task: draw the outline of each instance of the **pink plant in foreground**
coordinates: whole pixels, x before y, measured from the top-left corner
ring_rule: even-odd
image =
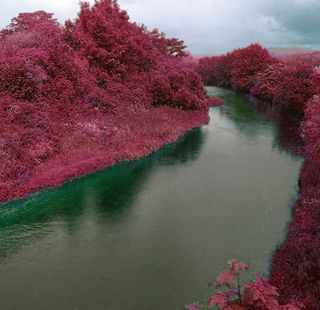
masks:
[[[267,280],[259,276],[256,276],[255,281],[241,285],[240,272],[247,271],[249,267],[246,263],[231,259],[228,263],[229,268],[221,273],[217,278],[215,284],[217,290],[215,294],[211,296],[207,304],[207,306],[198,304],[194,304],[187,306],[187,310],[200,310],[210,308],[232,310],[243,310],[248,309],[255,310],[295,310],[304,309],[304,306],[298,302],[292,302],[285,305],[280,305],[278,299],[279,295],[276,287],[272,286]]]

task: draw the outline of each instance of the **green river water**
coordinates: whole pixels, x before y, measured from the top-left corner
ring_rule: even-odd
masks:
[[[0,206],[0,309],[59,309],[154,310],[183,309],[184,304],[203,299],[211,292],[205,287],[206,280],[214,279],[223,270],[228,259],[237,258],[248,262],[251,267],[251,273],[268,274],[271,256],[277,245],[283,241],[287,224],[290,219],[289,207],[296,198],[298,176],[303,159],[285,150],[278,142],[279,133],[275,123],[258,113],[250,103],[248,97],[228,90],[211,87],[207,89],[211,95],[218,95],[225,99],[226,105],[210,109],[210,123],[183,136],[180,140],[141,160],[124,164],[78,179],[59,188],[38,193],[26,199]]]

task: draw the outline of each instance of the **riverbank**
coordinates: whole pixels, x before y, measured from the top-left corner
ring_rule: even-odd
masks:
[[[319,291],[320,285],[320,268],[319,255],[320,233],[319,229],[320,221],[319,211],[320,207],[320,122],[319,85],[320,76],[318,68],[320,61],[319,52],[308,53],[276,58],[271,56],[268,51],[257,44],[253,44],[245,48],[236,50],[223,56],[202,58],[199,62],[198,71],[202,76],[204,81],[210,85],[220,85],[233,88],[234,90],[246,92],[269,103],[273,113],[283,120],[287,129],[296,128],[298,134],[293,135],[293,141],[300,145],[300,138],[303,142],[303,146],[300,150],[305,159],[299,180],[300,187],[299,198],[292,208],[292,219],[287,232],[287,237],[283,244],[278,247],[272,260],[270,282],[279,289],[279,301],[284,304],[293,300],[297,300],[303,303],[307,309],[320,309]]]
[[[287,237],[284,243],[278,247],[273,256],[272,263],[270,281],[279,288],[280,300],[283,303],[293,299],[297,299],[303,303],[307,309],[319,309],[320,305],[319,292],[320,285],[319,282],[320,274],[319,270],[320,240],[319,228],[320,222],[320,164],[307,161],[304,164],[300,177],[300,189],[299,198],[292,208],[292,218],[288,228]]]
[[[141,158],[157,150],[164,145],[175,142],[182,135],[192,129],[208,123],[208,112],[207,108],[196,111],[185,111],[168,107],[160,107],[143,111],[138,114],[132,113],[123,116],[119,119],[115,117],[103,119],[89,118],[79,123],[77,127],[71,125],[69,130],[65,129],[66,135],[62,137],[65,147],[63,152],[36,166],[25,175],[10,182],[2,183],[0,189],[0,203],[10,200],[23,197],[34,192],[44,189],[58,186],[73,179],[111,166],[117,163]]]
[[[149,31],[144,27],[131,22],[126,12],[121,10],[116,1],[100,0],[93,4],[81,3],[78,17],[72,21],[68,20],[63,26],[51,14],[41,11],[20,14],[4,29],[0,32],[0,203],[22,197],[45,188],[57,186],[69,180],[110,166],[116,163],[140,158],[175,140],[185,132],[208,122],[208,106],[217,103],[207,98],[201,79],[188,60],[183,41],[173,38],[166,38],[164,34],[156,30]]]

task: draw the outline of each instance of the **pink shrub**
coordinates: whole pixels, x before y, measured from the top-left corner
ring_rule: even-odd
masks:
[[[280,299],[284,303],[294,296],[305,304],[306,309],[315,310],[320,308],[320,271],[319,253],[320,241],[320,166],[319,147],[320,143],[319,138],[320,129],[319,114],[319,99],[316,94],[305,106],[304,115],[304,119],[302,123],[302,135],[305,142],[305,151],[306,161],[300,175],[300,195],[298,200],[293,209],[292,220],[289,226],[287,239],[277,250],[273,257],[271,280],[273,284],[279,287]]]
[[[217,77],[217,68],[220,58],[221,57],[215,56],[211,57],[204,57],[199,59],[197,66],[197,71],[200,75],[202,78],[205,85],[218,85],[219,81]]]
[[[207,100],[207,104],[210,108],[211,107],[222,105],[224,104],[224,100],[218,97],[212,97]]]
[[[256,78],[255,85],[252,90],[252,93],[264,100],[270,101],[275,106],[282,110],[289,112],[303,115],[304,107],[305,103],[313,96],[313,94],[318,92],[319,90],[320,75],[314,72],[314,68],[307,63],[295,63],[291,64],[281,63],[277,63],[270,66],[263,72],[258,74]]]
[[[19,197],[48,186],[56,186],[68,179],[106,167],[124,159],[134,159],[147,154],[164,144],[174,141],[182,133],[208,121],[207,100],[201,80],[191,64],[185,60],[184,42],[174,38],[170,40],[157,30],[149,31],[144,27],[130,22],[127,13],[121,10],[115,0],[100,0],[91,6],[87,3],[82,3],[78,18],[73,22],[67,21],[63,28],[50,14],[42,11],[31,13],[23,13],[16,17],[8,27],[0,32],[0,139],[1,166],[0,171],[0,202]]]
[[[1,41],[5,43],[0,47],[0,91],[8,93],[14,98],[32,101],[46,101],[50,100],[73,104],[80,101],[95,88],[94,80],[88,73],[87,61],[79,57],[67,44],[62,41],[62,32],[60,27],[51,15],[40,11],[40,12],[20,14],[9,26],[3,33]],[[18,42],[17,37],[21,39]]]
[[[305,103],[315,94],[319,93],[320,77],[317,67],[320,63],[319,53],[298,55],[293,55],[278,59],[273,58],[268,51],[257,44],[253,44],[247,47],[235,50],[223,56],[205,57],[199,60],[198,71],[206,84],[231,87],[236,90],[249,92],[253,95],[267,101],[271,102],[274,106],[284,113],[296,118],[298,122],[302,119]]]
[[[275,61],[266,49],[257,44],[253,44],[248,47],[236,50],[232,52],[234,59],[232,62],[230,70],[231,76],[232,76],[230,82],[232,88],[236,90],[247,91],[253,86],[255,75],[267,69],[269,65],[275,62]]]
[[[187,307],[188,310],[200,310],[210,308],[218,309],[241,310],[251,309],[254,310],[299,310],[305,307],[300,303],[295,301],[282,305],[279,302],[279,294],[277,288],[273,286],[265,279],[257,275],[254,281],[242,284],[240,280],[241,273],[249,268],[248,264],[233,259],[228,262],[229,268],[221,273],[217,278],[215,283],[216,289],[216,293],[212,296],[210,298],[207,304],[207,307],[200,304],[192,304]]]
[[[269,53],[268,51],[257,44],[253,44],[247,47],[235,50],[232,52],[221,56],[205,57],[199,60],[198,71],[206,84],[213,85],[231,87],[235,90],[248,91],[253,85],[255,76],[260,72],[262,72],[270,65],[276,61]]]
[[[202,86],[202,82],[199,76],[191,69],[181,64],[175,60],[166,63],[153,72],[149,89],[153,100],[153,104],[157,106],[162,105],[168,105],[184,109],[198,109],[204,107],[205,92]]]
[[[302,125],[302,131],[303,137],[305,141],[306,156],[307,156],[309,160],[316,162],[320,162],[320,98],[317,94],[311,99],[309,100],[306,106],[305,111],[305,120]]]

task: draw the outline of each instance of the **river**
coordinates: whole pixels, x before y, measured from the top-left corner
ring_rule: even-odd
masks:
[[[183,309],[184,304],[203,299],[211,292],[205,287],[205,281],[214,279],[224,268],[226,261],[231,258],[238,258],[250,264],[249,278],[256,273],[268,275],[272,253],[285,237],[286,226],[290,219],[290,206],[297,197],[297,184],[302,158],[286,150],[279,142],[279,130],[275,122],[259,113],[250,102],[248,96],[220,88],[210,87],[207,92],[212,95],[218,95],[226,101],[225,106],[210,108],[210,123],[183,136],[180,140],[141,160],[122,164],[71,182],[59,188],[41,192],[25,199],[0,206],[0,309],[44,309],[167,310]]]

